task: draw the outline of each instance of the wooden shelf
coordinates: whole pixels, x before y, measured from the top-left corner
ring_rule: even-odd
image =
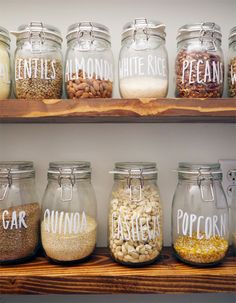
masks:
[[[78,100],[44,100],[40,101],[32,100],[4,100],[0,101],[0,123],[81,123],[85,122],[94,123],[132,123],[130,122],[141,123],[147,122],[152,123],[181,123],[185,122],[192,123],[208,122],[221,123],[236,123],[236,99],[82,99]]]
[[[170,248],[165,248],[160,259],[156,264],[141,268],[130,268],[117,264],[110,259],[107,249],[103,248],[98,248],[90,260],[85,263],[79,265],[67,267],[51,264],[43,257],[38,257],[32,261],[21,265],[3,266],[0,267],[0,294],[117,294],[138,293],[142,294],[155,293],[204,293],[227,292],[236,292],[236,257],[230,254],[222,264],[216,267],[210,268],[195,268],[184,264],[177,261],[173,256]]]

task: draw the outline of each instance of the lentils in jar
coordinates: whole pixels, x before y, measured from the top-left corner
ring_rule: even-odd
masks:
[[[175,65],[176,79],[176,97],[187,98],[217,98],[222,97],[224,86],[224,68],[223,55],[221,47],[221,36],[220,27],[214,23],[204,23],[200,24],[191,24],[183,26],[179,30],[177,39],[178,43],[178,52]]]
[[[61,47],[62,39],[59,30],[51,26],[36,22],[32,22],[28,25],[23,25],[19,27],[17,32],[12,32],[17,38],[17,47],[15,55],[15,81],[14,90],[17,98],[26,99],[57,99],[62,97],[63,73]]]

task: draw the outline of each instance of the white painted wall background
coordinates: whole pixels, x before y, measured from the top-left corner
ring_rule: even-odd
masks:
[[[97,194],[99,227],[98,246],[106,245],[106,230],[108,199],[113,180],[108,171],[112,168],[115,161],[131,160],[144,161],[156,161],[159,168],[159,185],[162,196],[165,218],[165,244],[170,245],[170,217],[171,201],[176,183],[176,176],[172,171],[179,161],[217,161],[221,158],[236,158],[236,126],[232,124],[87,124],[62,125],[57,124],[31,125],[18,124],[0,125],[0,160],[34,160],[37,173],[37,180],[39,196],[41,198],[46,182],[46,172],[49,161],[58,160],[88,160],[92,162],[93,170],[93,183]],[[120,35],[123,24],[133,18],[143,16],[163,21],[167,26],[167,48],[169,53],[170,71],[170,85],[169,96],[174,96],[173,70],[176,47],[176,36],[177,28],[183,24],[205,20],[214,21],[222,27],[224,51],[227,55],[227,41],[229,29],[236,25],[235,17],[236,1],[232,0],[177,0],[148,0],[144,1],[126,0],[117,1],[113,0],[88,1],[74,0],[67,1],[63,0],[26,0],[22,1],[12,0],[0,0],[0,25],[14,31],[20,24],[34,20],[39,20],[59,27],[65,37],[68,25],[81,20],[90,20],[103,23],[109,27],[112,35],[112,47],[117,68],[117,63],[120,46]],[[236,302],[236,294],[218,295],[200,295],[170,296],[166,295],[132,296],[78,296],[66,297],[50,296],[47,302],[85,302],[91,303],[110,302],[119,303],[128,301],[131,303],[147,301],[148,303],[159,302],[168,303],[173,301],[182,303],[189,302]],[[35,297],[4,296],[0,299],[0,303],[16,302],[41,302],[42,297]],[[116,82],[115,97],[119,96]],[[12,37],[12,50],[15,46],[15,41]],[[64,50],[66,45],[64,40]]]

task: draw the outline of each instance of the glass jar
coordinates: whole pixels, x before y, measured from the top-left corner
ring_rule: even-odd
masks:
[[[131,22],[127,23],[123,28],[122,39],[122,46],[119,57],[119,86],[121,97],[126,98],[157,98],[166,97],[168,90],[168,57],[165,45],[165,26],[159,22],[142,18],[138,18]]]
[[[91,255],[95,247],[96,243],[97,224],[96,217],[96,200],[94,191],[91,182],[91,171],[89,162],[53,162],[49,164],[48,177],[48,184],[43,198],[41,222],[41,236],[43,249],[48,258],[54,262],[68,264],[82,261]]]
[[[155,163],[145,162],[120,162],[115,164],[114,177],[114,184],[110,200],[109,221],[109,242],[108,244],[112,258],[116,261],[125,265],[134,266],[140,266],[152,263],[157,260],[161,252],[163,240],[162,231],[162,208],[160,200],[159,191],[157,185],[157,172]]]
[[[232,192],[231,209],[231,225],[232,241],[233,247],[236,254],[236,185],[234,182],[234,185],[232,187]],[[232,180],[236,181],[236,169],[233,169],[231,170]]]
[[[189,24],[185,25],[178,30],[177,43],[178,51],[175,64],[176,82],[176,97],[187,98],[213,98],[222,97],[224,85],[224,66],[223,53],[221,47],[221,40],[222,36],[220,27],[214,23],[206,22],[208,23],[203,23]]]
[[[179,179],[176,191],[174,195],[172,209],[172,238],[174,251],[177,257],[184,262],[194,265],[205,266],[210,266],[219,263],[225,256],[228,250],[229,244],[229,212],[225,194],[222,187],[222,173],[220,169],[220,164],[206,164],[184,163],[179,163],[178,173]]]
[[[0,100],[6,99],[9,97],[11,89],[11,84],[10,65],[10,43],[9,32],[5,29],[2,27],[0,27]]]
[[[228,96],[233,98],[236,97],[236,27],[235,27],[231,29],[229,38],[229,42],[228,67]]]
[[[18,31],[10,32],[17,37],[17,46],[14,59],[14,91],[16,98],[23,99],[54,99],[61,98],[63,82],[63,73],[62,68],[63,68],[61,48],[62,39],[60,31],[56,28],[50,25],[47,25],[40,22],[32,22],[28,25],[21,25],[18,29]]]
[[[40,205],[38,201],[35,189],[35,173],[32,162],[0,162],[0,263],[12,263],[24,261],[34,256],[37,251],[39,244],[40,210]]]
[[[68,98],[111,98],[113,89],[113,55],[111,49],[111,44],[109,30],[105,25],[92,22],[81,22],[72,25],[68,28],[67,41],[67,48],[65,70],[65,88]]]

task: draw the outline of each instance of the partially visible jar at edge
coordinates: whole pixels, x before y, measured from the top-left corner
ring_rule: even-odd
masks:
[[[131,266],[141,266],[153,263],[159,258],[162,249],[163,241],[163,226],[162,207],[160,199],[159,190],[157,184],[157,172],[155,163],[147,162],[119,162],[115,164],[114,177],[114,183],[110,200],[109,220],[108,233],[108,245],[113,259],[119,263]]]
[[[17,31],[10,32],[17,38],[17,47],[15,52],[14,65],[14,91],[16,98],[27,99],[56,99],[61,98],[63,85],[63,67],[61,47],[62,40],[60,31],[56,28],[50,25],[43,24],[42,22],[32,22],[28,25],[21,25]]]
[[[236,186],[233,186],[232,196],[231,205],[231,228],[232,242],[235,253],[236,255]],[[233,177],[236,181],[236,168],[231,171]]]
[[[16,263],[24,261],[34,256],[39,248],[40,208],[40,205],[37,199],[34,177],[35,173],[32,162],[27,162],[20,161],[16,162],[0,162],[0,263]]]
[[[178,51],[175,64],[176,89],[175,93],[176,97],[187,98],[217,98],[222,97],[224,86],[224,66],[223,53],[221,47],[221,40],[222,36],[220,27],[214,23],[207,22],[205,23],[187,24],[179,29],[177,39],[178,47]]]
[[[159,98],[166,97],[168,90],[168,57],[165,45],[165,27],[163,24],[153,20],[148,20],[144,18],[138,18],[131,22],[127,23],[123,28],[122,37],[122,46],[119,57],[119,86],[121,97],[126,98]]]
[[[113,90],[113,55],[112,53],[109,29],[105,26],[101,24],[92,22],[80,22],[70,26],[68,29],[67,40],[67,47],[65,67],[65,89],[68,98],[72,99],[79,98],[111,98]]]
[[[236,27],[235,27],[231,29],[229,39],[229,45],[228,64],[228,96],[233,98],[236,97]]]
[[[10,58],[10,43],[9,32],[5,29],[1,27],[0,28],[0,100],[7,99],[9,96],[11,91],[11,87]]]

